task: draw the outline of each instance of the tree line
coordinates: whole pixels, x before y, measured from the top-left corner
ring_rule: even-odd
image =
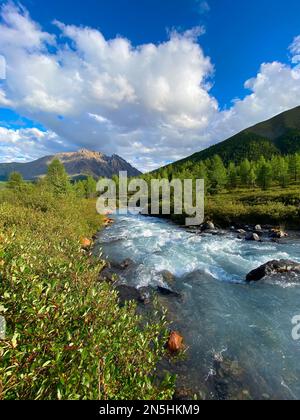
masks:
[[[296,153],[288,156],[273,156],[267,159],[262,155],[259,160],[251,161],[245,158],[239,165],[232,161],[226,166],[219,155],[215,155],[213,158],[198,162],[189,161],[179,166],[172,165],[162,168],[154,173],[143,175],[143,177],[147,182],[151,182],[151,179],[184,179],[204,179],[207,192],[214,194],[226,189],[231,190],[238,188],[259,188],[267,190],[276,185],[285,188],[294,183],[300,182],[300,154]]]
[[[79,180],[75,182],[71,182],[63,164],[57,159],[55,159],[49,164],[46,176],[37,180],[36,183],[57,195],[61,196],[73,193],[80,198],[92,198],[96,197],[96,180],[91,176],[87,176],[86,179]],[[7,187],[14,190],[18,189],[20,190],[30,188],[29,184],[25,182],[23,176],[17,172],[12,172],[9,176]]]
[[[274,186],[279,186],[285,188],[300,181],[300,154],[296,153],[288,156],[274,156],[268,159],[262,156],[256,161],[251,161],[244,159],[240,164],[236,164],[231,160],[227,166],[219,155],[215,155],[212,159],[208,159],[204,161],[196,162],[189,161],[180,166],[170,165],[155,172],[140,176],[149,183],[154,179],[182,179],[204,179],[207,193],[216,194],[225,189],[232,190],[239,188],[259,188],[267,190]],[[75,182],[71,182],[63,164],[57,158],[49,165],[47,174],[44,178],[40,178],[36,182],[40,184],[44,184],[56,194],[61,195],[67,194],[72,192],[81,198],[92,198],[96,197],[96,180],[91,176]],[[24,188],[29,186],[25,182],[21,174],[17,172],[14,172],[9,175],[8,187],[12,189]],[[118,179],[115,175],[113,178],[118,185]]]

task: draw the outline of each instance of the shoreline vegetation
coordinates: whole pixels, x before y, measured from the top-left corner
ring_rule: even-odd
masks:
[[[0,194],[0,315],[6,318],[7,327],[5,340],[0,340],[0,400],[54,399],[65,400],[99,399],[104,400],[132,400],[139,399],[159,400],[172,399],[174,392],[174,378],[167,374],[159,381],[157,374],[157,363],[167,354],[166,344],[168,337],[167,323],[163,314],[153,317],[151,323],[146,323],[137,312],[136,303],[130,302],[120,306],[117,292],[111,285],[100,280],[99,275],[105,263],[91,254],[87,248],[93,235],[105,226],[103,218],[96,212],[95,200],[89,193],[91,180],[72,186],[63,167],[57,160],[49,166],[47,177],[34,184],[25,183],[17,173],[12,174],[6,187],[2,186]]]

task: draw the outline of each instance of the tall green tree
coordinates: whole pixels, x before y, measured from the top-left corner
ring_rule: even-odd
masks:
[[[85,182],[84,180],[79,180],[81,181],[77,181],[74,185],[74,189],[76,196],[80,198],[84,198],[86,197],[86,193]]]
[[[249,173],[249,186],[253,188],[256,186],[256,174],[255,167],[256,166],[252,165]]]
[[[249,177],[251,169],[251,165],[248,159],[244,159],[246,160],[243,160],[240,166],[240,174],[241,182],[243,186],[248,186],[250,181]]]
[[[20,189],[24,184],[24,180],[22,175],[18,172],[13,172],[9,175],[8,184],[8,188],[13,189]]]
[[[226,186],[227,182],[227,171],[221,158],[219,155],[215,155],[212,161],[210,178],[212,187],[212,192],[218,192],[224,188]]]
[[[297,153],[290,156],[289,157],[289,170],[292,181],[296,182],[300,180],[300,154]]]
[[[286,188],[288,186],[289,182],[289,166],[288,161],[287,159],[283,157],[279,157],[277,161],[277,169],[276,173],[277,177],[277,180],[282,188]]]
[[[68,194],[71,190],[71,186],[68,175],[65,170],[64,166],[59,159],[55,159],[49,164],[46,179],[47,184],[52,188],[55,194],[60,195],[64,195]]]
[[[228,184],[227,184],[230,189],[233,189],[237,187],[238,179],[237,169],[235,164],[234,162],[230,162],[229,164],[228,171]]]
[[[259,162],[258,166],[257,175],[257,182],[258,186],[265,190],[269,189],[272,183],[272,167],[270,163],[268,162],[262,157]]]
[[[88,176],[85,182],[86,198],[91,198],[96,197],[97,192],[96,190],[97,184],[95,180],[92,176]]]

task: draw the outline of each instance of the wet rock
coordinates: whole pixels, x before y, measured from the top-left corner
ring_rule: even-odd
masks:
[[[262,229],[261,225],[256,225],[254,229],[256,232],[261,232],[262,230]]]
[[[116,286],[116,290],[118,291],[120,304],[122,306],[124,306],[126,302],[133,301],[137,302],[137,303],[145,305],[149,305],[151,302],[151,289],[147,287],[145,287],[138,289],[132,286],[124,285],[125,284]]]
[[[115,272],[115,271],[111,266],[109,263],[101,272],[99,278],[100,281],[105,281],[111,283],[113,283],[117,281],[118,280],[118,276]]]
[[[192,401],[194,398],[195,393],[192,389],[185,387],[178,387],[176,390],[174,395],[173,398],[174,401]]]
[[[215,231],[216,229],[214,223],[210,221],[207,222],[202,225],[202,230],[206,230],[204,231],[208,230]]]
[[[247,275],[246,280],[247,282],[258,281],[265,277],[270,276],[277,274],[300,273],[300,264],[293,261],[287,260],[273,260],[263,265],[252,271]]]
[[[113,224],[114,224],[114,219],[113,219],[106,217],[103,222],[105,224],[103,225],[107,227],[109,226]]]
[[[182,297],[181,294],[171,289],[160,286],[159,287],[158,285],[157,290],[161,295],[173,297],[180,298]]]
[[[168,350],[172,353],[177,353],[181,350],[183,349],[183,337],[177,332],[173,332],[175,331],[171,332],[167,345]]]
[[[124,260],[120,265],[120,268],[123,269],[128,269],[128,268],[133,266],[134,265],[135,265],[134,261],[128,258],[129,259]]]
[[[139,299],[138,297],[139,302],[145,304],[143,305],[147,305],[151,303],[151,292],[149,288],[145,287],[138,289],[139,293]]]
[[[246,235],[247,232],[243,229],[238,229],[237,232],[238,233],[241,235]]]
[[[119,298],[121,306],[124,306],[126,302],[133,301],[139,301],[140,297],[140,295],[139,291],[135,288],[130,286],[124,285],[120,285],[116,287],[117,292],[118,290]]]
[[[288,234],[280,230],[271,230],[270,235],[271,238],[276,239],[280,239],[288,237]]]
[[[249,233],[245,238],[246,241],[254,241],[259,242],[260,240],[260,238],[258,234],[256,233]]]
[[[173,284],[175,280],[175,276],[169,271],[168,270],[164,270],[161,272],[160,273],[165,283],[169,284],[169,285]]]

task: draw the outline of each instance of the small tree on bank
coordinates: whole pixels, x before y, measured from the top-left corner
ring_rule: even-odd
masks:
[[[20,189],[24,184],[24,180],[22,175],[18,172],[12,172],[9,176],[8,183],[8,187],[11,189]]]
[[[60,195],[64,195],[68,194],[71,190],[71,186],[68,175],[65,170],[64,166],[59,159],[55,159],[49,164],[46,179],[47,184],[52,188],[55,194]]]

